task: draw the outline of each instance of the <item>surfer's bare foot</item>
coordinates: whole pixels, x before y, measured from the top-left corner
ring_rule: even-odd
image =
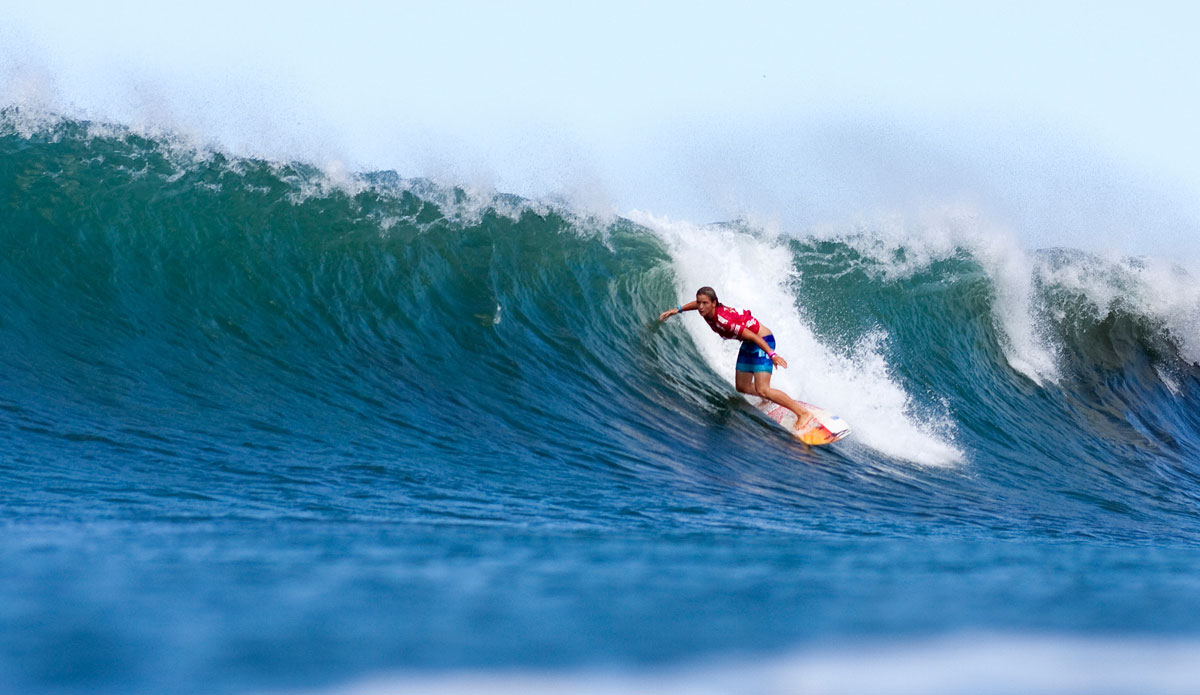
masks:
[[[815,421],[815,419],[813,415],[807,413],[802,416],[798,415],[796,424],[794,430],[798,432],[803,432],[811,428]]]

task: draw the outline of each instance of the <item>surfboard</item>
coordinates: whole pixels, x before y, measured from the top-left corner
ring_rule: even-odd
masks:
[[[795,429],[797,416],[789,409],[761,398],[755,407],[792,434],[795,438],[808,445],[823,445],[838,441],[851,433],[850,427],[839,417],[825,410],[804,402],[797,402],[814,416],[799,429]]]

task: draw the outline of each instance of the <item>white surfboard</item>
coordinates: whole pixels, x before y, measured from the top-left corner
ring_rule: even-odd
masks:
[[[761,398],[756,407],[768,417],[778,423],[800,441],[809,445],[825,445],[839,440],[850,434],[850,427],[839,417],[825,410],[804,402],[797,402],[814,416],[796,429],[797,416],[789,409]]]

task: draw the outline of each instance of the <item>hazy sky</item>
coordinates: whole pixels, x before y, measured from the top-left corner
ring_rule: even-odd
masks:
[[[1200,43],[1194,39],[1200,13],[1194,3],[974,2],[858,3],[653,3],[520,3],[241,2],[178,7],[162,2],[10,3],[0,13],[0,97],[127,122],[164,126],[218,141],[238,151],[383,169],[531,195],[559,194],[581,206],[624,212],[635,208],[704,222],[746,213],[800,227],[924,205],[969,203],[1013,228],[1032,246],[1103,238],[1128,248],[1148,238],[1169,249],[1200,230]]]

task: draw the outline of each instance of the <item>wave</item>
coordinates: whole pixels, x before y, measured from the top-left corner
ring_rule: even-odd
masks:
[[[626,218],[596,218],[556,205],[381,173],[329,172],[308,164],[241,158],[155,133],[67,119],[36,121],[10,108],[0,122],[0,418],[29,458],[87,437],[119,460],[127,449],[180,458],[246,452],[276,462],[300,453],[412,462],[413,480],[445,480],[460,465],[515,474],[532,460],[546,463],[533,486],[561,493],[572,485],[549,461],[605,486],[639,480],[639,494],[651,495],[660,480],[684,478],[708,490],[712,451],[733,452],[742,478],[765,456],[786,460],[840,459],[843,468],[908,481],[917,465],[983,473],[988,485],[1023,487],[1032,470],[1045,496],[1062,486],[1130,508],[1179,509],[1195,496],[1200,295],[1194,272],[1168,260],[1101,256],[1068,249],[1024,250],[970,211],[943,211],[913,222],[856,223],[843,229],[785,230],[748,222],[698,224],[637,212]],[[855,428],[853,439],[821,452],[803,452],[732,394],[733,344],[717,340],[694,316],[656,326],[657,312],[686,299],[701,285],[715,285],[727,304],[750,307],[776,334],[790,365],[774,382],[797,397],[836,411]],[[958,477],[922,480],[923,489],[967,500],[976,495]],[[793,472],[779,469],[768,487],[773,498],[796,502]],[[868,485],[842,498],[848,516],[871,493]],[[1008,511],[975,504],[971,513],[999,517]],[[864,485],[851,475],[829,485]]]

